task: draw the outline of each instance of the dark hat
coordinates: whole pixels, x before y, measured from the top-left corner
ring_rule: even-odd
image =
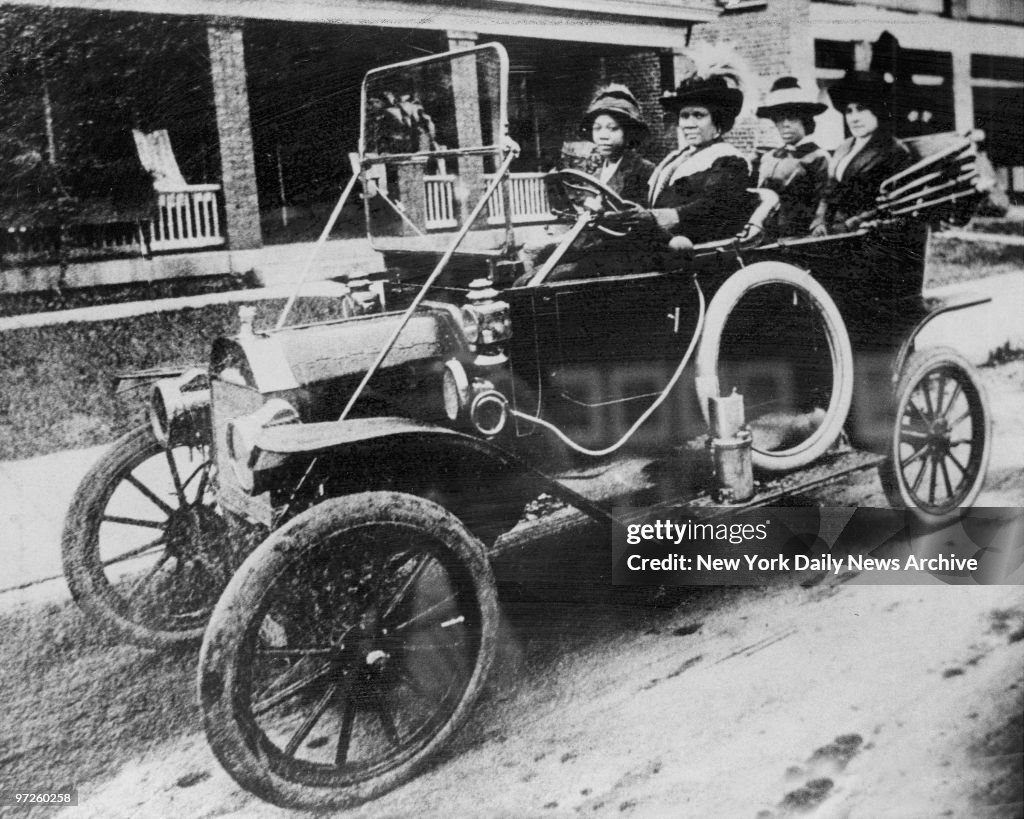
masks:
[[[718,109],[730,119],[735,119],[739,114],[743,105],[743,94],[741,90],[731,85],[725,77],[718,75],[704,77],[695,74],[681,82],[674,93],[666,91],[661,98],[661,104],[669,111],[679,111],[683,106],[694,105]]]
[[[798,80],[794,77],[783,77],[775,80],[766,99],[765,104],[756,110],[756,116],[764,118],[771,118],[787,111],[794,112],[799,116],[816,116],[824,112],[828,106],[817,101],[811,94],[800,87]]]
[[[581,121],[581,127],[585,129],[591,127],[595,119],[602,114],[608,114],[620,120],[624,120],[645,132],[649,130],[643,119],[638,102],[633,94],[626,86],[619,84],[612,84],[598,90],[587,109]]]
[[[841,113],[850,102],[859,102],[871,108],[886,112],[892,100],[892,82],[887,80],[884,75],[876,71],[848,71],[845,76],[828,90],[833,106]]]

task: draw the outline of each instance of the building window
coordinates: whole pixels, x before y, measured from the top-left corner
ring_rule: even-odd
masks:
[[[955,130],[954,98],[952,85],[953,73],[952,55],[948,52],[939,52],[911,49],[900,49],[898,70],[901,77],[896,89],[894,104],[895,131],[897,136],[908,137]]]
[[[971,79],[976,126],[985,132],[987,151],[1000,181],[1015,201],[1024,201],[1024,141],[1022,137],[1022,123],[1024,119],[1024,60],[1006,56],[975,54],[971,56]]]
[[[815,65],[819,72],[826,76],[835,74],[837,78],[854,68],[854,43],[848,41],[820,40],[815,40]]]

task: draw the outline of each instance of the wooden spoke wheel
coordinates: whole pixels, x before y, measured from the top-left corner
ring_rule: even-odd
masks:
[[[494,655],[497,625],[496,587],[482,545],[446,509],[417,497],[391,492],[372,492],[329,500],[303,513],[270,537],[244,562],[216,608],[200,654],[199,689],[207,736],[218,759],[241,785],[269,801],[290,807],[323,808],[355,804],[388,791],[414,775],[462,724],[482,687]]]
[[[63,568],[72,596],[88,614],[129,641],[151,648],[198,641],[228,577],[225,522],[215,510],[212,484],[213,466],[206,446],[163,448],[146,425],[133,430],[115,442],[86,476],[73,498],[65,523],[62,539]]]
[[[892,506],[910,508],[923,522],[937,524],[958,516],[960,508],[972,505],[982,489],[991,449],[990,414],[986,396],[969,363],[957,353],[947,347],[915,352],[908,360],[899,379],[894,399],[894,423],[887,460],[879,469],[883,489]]]

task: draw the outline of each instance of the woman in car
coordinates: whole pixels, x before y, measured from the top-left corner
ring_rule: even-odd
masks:
[[[836,149],[829,164],[829,179],[812,227],[812,235],[819,236],[854,231],[869,217],[875,206],[881,182],[912,164],[909,151],[892,135],[890,121],[891,88],[878,73],[873,72],[852,71],[828,91],[834,106],[842,113],[851,136]]]
[[[693,244],[728,238],[735,235],[743,228],[755,205],[748,191],[751,171],[749,163],[736,147],[723,140],[732,127],[744,104],[738,70],[719,62],[702,70],[694,66],[692,73],[680,82],[675,92],[662,96],[662,105],[675,115],[679,149],[669,154],[655,169],[648,183],[647,208],[640,208],[605,217],[610,224],[633,229],[637,239],[646,238],[654,244],[666,244],[671,237],[683,236]]]
[[[596,93],[583,118],[581,127],[591,138],[595,146],[591,158],[590,173],[626,200],[639,203],[645,201],[648,183],[654,164],[640,155],[637,149],[646,137],[649,129],[644,121],[636,98],[625,85],[611,84]]]
[[[635,97],[625,84],[610,84],[597,91],[582,118],[580,128],[594,143],[590,154],[582,154],[572,165],[598,179],[627,202],[640,203],[646,201],[648,183],[654,164],[640,155],[637,149],[650,132]],[[577,260],[598,253],[604,244],[601,238],[588,234],[577,240],[564,263],[549,279],[596,275],[601,275],[592,269],[582,270]],[[518,283],[525,283],[550,255],[567,228],[564,224],[547,227],[547,241],[525,245],[519,254],[528,271]]]
[[[808,232],[828,179],[828,155],[810,138],[815,129],[815,116],[828,109],[800,87],[795,77],[781,77],[774,82],[764,105],[757,109],[757,116],[773,120],[783,144],[763,156],[759,165],[758,187],[774,190],[781,197],[774,231],[781,236],[800,236]]]
[[[679,147],[658,164],[648,180],[644,205],[603,214],[600,226],[624,234],[620,239],[591,233],[548,277],[548,281],[614,275],[655,269],[664,263],[663,253],[671,247],[683,251],[695,244],[729,238],[741,232],[752,212],[757,200],[748,193],[751,171],[750,164],[737,148],[724,140],[743,107],[742,74],[734,65],[713,57],[701,67],[692,62],[691,71],[679,84],[675,92],[663,95],[662,106],[676,115],[676,129]]]

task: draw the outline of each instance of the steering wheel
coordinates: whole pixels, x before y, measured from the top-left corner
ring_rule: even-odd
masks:
[[[639,205],[624,199],[601,181],[590,175],[575,169],[560,169],[547,174],[549,200],[556,211],[581,213],[584,209],[596,214],[610,212],[616,213],[636,209]],[[597,223],[596,228],[609,236],[620,237],[627,235],[630,229],[616,230]]]

